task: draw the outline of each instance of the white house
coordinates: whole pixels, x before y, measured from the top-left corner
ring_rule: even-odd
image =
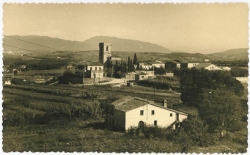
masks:
[[[209,63],[201,63],[203,64],[199,64],[194,67],[198,69],[203,69],[211,71],[218,70],[223,70],[221,68],[213,64]]]
[[[229,67],[225,66],[221,68],[223,69],[222,70],[226,71],[230,71],[232,69]]]
[[[165,99],[162,106],[157,104],[152,101],[145,99],[134,97],[133,97],[128,96],[121,98],[110,104],[113,106],[113,112],[112,119],[105,119],[115,127],[127,131],[130,127],[134,126],[137,127],[141,127],[145,125],[145,124],[149,125],[153,125],[166,128],[169,127],[174,127],[172,128],[178,127],[183,120],[187,119],[187,114],[182,112],[167,108],[167,102]]]

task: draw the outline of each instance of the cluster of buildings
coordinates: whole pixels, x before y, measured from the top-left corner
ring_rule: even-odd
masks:
[[[215,65],[211,63],[209,63],[209,60],[205,59],[207,60],[202,61],[198,61],[182,62],[177,60],[169,61],[165,63],[165,69],[168,71],[173,71],[175,69],[191,68],[204,69],[212,71],[216,70],[220,70],[229,71],[232,69],[229,67],[225,67],[227,66],[220,67]]]

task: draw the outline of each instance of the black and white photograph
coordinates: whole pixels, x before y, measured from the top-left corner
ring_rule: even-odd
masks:
[[[2,95],[2,151],[6,153],[13,152],[56,152],[139,153],[248,153],[248,68],[249,4],[245,2],[225,3],[136,3],[12,3],[5,2],[2,6]]]

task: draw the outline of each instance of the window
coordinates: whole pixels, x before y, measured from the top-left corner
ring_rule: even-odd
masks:
[[[90,67],[90,70],[92,70],[92,67]]]
[[[99,69],[100,70],[102,70],[100,66]]]
[[[154,121],[154,126],[157,126],[157,120]]]
[[[151,112],[151,115],[154,115],[155,113],[153,109]]]
[[[170,117],[172,117],[172,113],[170,113]]]
[[[108,46],[106,46],[106,51],[108,51]]]
[[[95,70],[97,70],[97,67],[95,67]]]
[[[144,111],[142,110],[140,110],[140,115],[143,115],[144,113]]]
[[[140,76],[143,78],[144,78],[144,76]]]

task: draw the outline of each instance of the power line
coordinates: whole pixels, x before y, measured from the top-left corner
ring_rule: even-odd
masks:
[[[25,42],[39,46],[48,48],[61,51],[62,50],[58,49],[47,46],[35,43],[24,40],[12,37],[8,36],[3,36],[9,38],[10,38],[21,41]]]

